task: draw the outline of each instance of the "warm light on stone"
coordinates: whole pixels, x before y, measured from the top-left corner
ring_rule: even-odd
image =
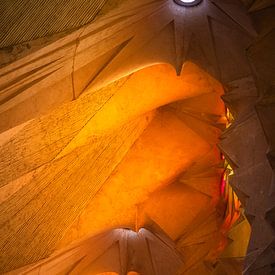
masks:
[[[57,275],[170,275],[273,274],[275,198],[274,188],[275,148],[274,50],[275,32],[269,28],[274,25],[273,0],[171,0],[160,1],[144,0],[75,0],[58,1],[54,0],[29,0],[25,1],[1,1],[0,40],[0,273],[14,275],[24,274]]]

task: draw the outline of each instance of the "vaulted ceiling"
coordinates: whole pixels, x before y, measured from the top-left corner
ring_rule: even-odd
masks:
[[[231,229],[238,207],[225,216],[223,196],[220,192],[220,180],[223,168],[218,146],[234,170],[228,180],[241,201],[252,230],[244,267],[246,274],[270,274],[274,268],[274,162],[275,151],[274,90],[274,1],[203,0],[199,6],[187,8],[176,5],[172,0],[72,1],[59,2],[49,1],[4,1],[0,6],[4,15],[0,25],[1,64],[0,73],[0,214],[1,271],[8,271],[39,261],[57,251],[50,259],[37,264],[32,271],[51,272],[83,272],[98,272],[111,271],[123,274],[132,270],[146,274],[173,274],[175,265],[184,274],[239,274],[241,266],[236,258],[244,256],[241,248],[232,244],[221,258],[220,251],[229,241],[248,234],[249,228],[243,218]],[[162,257],[172,250],[170,265],[161,266],[163,260],[157,261],[153,251],[162,250]],[[120,255],[120,267],[111,262],[104,270],[98,270],[99,262]],[[235,118],[225,131],[225,110],[220,95]],[[139,251],[147,251],[151,260],[139,266],[143,254]],[[90,253],[89,249],[103,252],[103,259]],[[63,260],[70,255],[73,259],[73,267]],[[61,270],[52,271],[53,260],[57,262]],[[102,237],[109,245],[104,247]]]

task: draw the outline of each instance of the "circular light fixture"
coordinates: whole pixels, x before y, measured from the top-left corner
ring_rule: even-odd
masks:
[[[173,1],[179,5],[187,7],[190,7],[198,5],[202,0],[175,0]]]

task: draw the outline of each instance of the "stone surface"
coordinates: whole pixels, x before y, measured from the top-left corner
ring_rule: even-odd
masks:
[[[40,13],[34,14],[37,2],[26,16],[18,18],[20,11],[24,11],[23,1],[4,1],[0,7],[5,8],[2,34],[2,46],[11,45],[12,49],[3,49],[0,73],[0,130],[1,150],[0,154],[1,206],[1,243],[5,253],[1,263],[2,270],[10,270],[39,260],[51,254],[59,241],[61,246],[88,234],[93,226],[80,222],[95,216],[91,199],[96,193],[107,205],[111,197],[101,187],[107,185],[110,176],[118,165],[123,165],[124,157],[141,142],[144,129],[153,131],[160,141],[163,134],[152,126],[171,121],[177,125],[182,125],[202,142],[200,148],[205,154],[197,158],[193,166],[179,169],[177,177],[169,170],[171,186],[166,186],[162,180],[159,189],[143,200],[133,200],[138,206],[126,208],[125,213],[121,212],[121,218],[130,217],[126,222],[116,223],[116,219],[108,219],[106,230],[112,221],[114,227],[144,225],[154,218],[152,233],[159,226],[175,241],[185,263],[181,268],[183,274],[214,274],[218,235],[223,242],[225,237],[219,232],[222,219],[212,207],[217,206],[217,177],[221,174],[216,145],[222,124],[220,104],[214,105],[212,100],[218,102],[216,96],[222,94],[221,81],[226,92],[223,98],[235,118],[231,125],[221,136],[220,148],[234,169],[230,182],[242,201],[252,231],[245,262],[245,274],[271,274],[274,270],[274,207],[275,196],[274,168],[275,164],[274,117],[274,1],[266,0],[244,0],[247,10],[236,0],[204,0],[201,5],[190,9],[177,6],[173,1],[166,0],[146,1],[106,1],[88,2],[74,11],[82,15],[78,17],[68,11],[72,6],[70,1],[62,8],[65,13],[62,17],[49,1],[44,1],[45,9]],[[193,219],[188,226],[180,216],[166,216],[162,205],[168,201],[181,213],[181,201],[188,201],[187,193],[197,199],[198,207],[206,208],[203,201],[209,201],[213,203]],[[138,78],[139,72],[162,63],[171,68],[155,79],[155,86]],[[55,33],[66,29],[68,33],[59,34],[55,37],[38,41],[28,41],[20,45],[15,44],[51,33]],[[232,260],[226,259],[216,264],[216,272],[227,269]],[[142,96],[149,89],[160,93],[146,99],[147,105],[140,101]],[[37,19],[33,28],[27,28],[30,16]],[[45,21],[45,16],[53,12],[61,16]],[[173,75],[174,91],[169,89],[169,75]],[[164,164],[161,153],[156,153],[160,157],[157,168]],[[93,9],[80,12],[86,5],[93,5]],[[169,103],[173,103],[162,108],[155,114],[155,109]],[[94,21],[78,29],[73,29],[94,19]],[[179,163],[172,158],[173,168]],[[238,262],[232,272],[238,272]],[[170,112],[177,118],[164,115]],[[44,28],[44,22],[49,22],[48,28]],[[181,222],[173,224],[171,218]],[[17,16],[7,16],[13,11]],[[159,112],[163,114],[163,122],[159,116]],[[209,155],[203,151],[209,147]],[[180,93],[189,94],[189,99]],[[131,90],[133,97],[127,98]],[[100,16],[94,17],[101,10]]]

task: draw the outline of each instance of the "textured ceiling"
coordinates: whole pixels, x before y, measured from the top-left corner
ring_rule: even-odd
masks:
[[[107,0],[94,0],[90,1],[82,0],[63,0],[59,1],[53,0],[3,0],[0,4],[0,12],[1,16],[0,25],[0,48],[20,43],[60,32],[77,28],[92,21],[104,5]]]
[[[115,228],[125,227],[134,229],[144,226],[151,219],[156,220],[158,224],[172,240],[180,239],[179,249],[198,239],[205,245],[195,259],[191,258],[184,268],[188,270],[204,255],[215,249],[224,237],[219,233],[222,220],[217,213],[216,206],[219,199],[219,188],[221,173],[221,159],[216,144],[224,122],[223,115],[224,109],[220,96],[224,90],[219,83],[190,62],[184,66],[181,76],[177,76],[171,65],[155,65],[140,70],[131,75],[96,92],[89,92],[69,103],[59,107],[47,115],[30,121],[18,131],[10,132],[7,140],[2,141],[0,166],[2,199],[0,210],[0,245],[5,253],[2,257],[2,270],[10,270],[36,261],[50,255],[54,249],[65,246],[74,240]],[[210,219],[206,226],[200,226],[206,219]],[[165,204],[166,200],[170,200],[170,208]],[[156,109],[170,103],[166,108]],[[196,143],[196,147],[192,149],[191,143]]]
[[[136,191],[140,187],[138,179],[131,180],[125,167],[145,153],[146,159],[158,160],[150,166],[143,160],[143,170],[133,173],[146,178],[144,174],[162,184],[162,174],[146,174],[147,169],[169,163],[168,167],[176,167],[175,152],[181,154],[185,138],[173,134],[176,129],[188,128],[199,135],[203,144],[216,143],[217,116],[213,115],[213,99],[210,92],[217,91],[205,70],[225,85],[227,91],[223,98],[233,113],[235,120],[222,136],[220,147],[234,167],[234,173],[229,180],[245,206],[247,216],[252,226],[252,235],[245,266],[247,274],[270,274],[274,260],[274,188],[274,124],[272,118],[274,111],[274,63],[273,59],[274,31],[256,24],[257,33],[245,8],[236,0],[204,0],[202,4],[192,9],[179,8],[173,1],[127,1],[97,20],[36,51],[29,50],[27,57],[14,54],[18,60],[1,68],[0,77],[1,185],[2,201],[0,218],[3,223],[1,241],[6,250],[4,269],[10,269],[38,260],[52,252],[61,238],[64,245],[95,230],[94,217],[104,226],[117,225],[113,214],[108,212],[109,219],[102,221],[93,202],[103,208],[110,203],[118,207],[108,192],[108,186],[119,186],[121,177],[128,179],[116,193],[123,196],[132,195],[127,188],[129,182],[136,185]],[[208,274],[209,266],[199,259],[212,259],[210,251],[217,235],[216,213],[206,208],[186,231],[180,228],[181,223],[171,224],[170,219],[178,221],[184,216],[181,203],[186,194],[191,194],[189,203],[199,192],[202,197],[216,197],[198,180],[202,163],[209,170],[211,154],[218,159],[218,155],[213,153],[197,159],[195,169],[178,178],[180,184],[153,193],[143,206],[149,216],[154,218],[178,243],[182,255],[187,259],[186,266],[202,263],[194,269],[188,269],[185,274]],[[122,115],[128,106],[132,110],[137,110],[141,102],[137,95],[142,95],[150,81],[145,83],[140,79],[136,78],[143,69],[161,63],[171,64],[180,77],[185,77],[185,92],[196,92],[188,86],[188,75],[180,75],[188,71],[188,61],[192,61],[197,75],[201,75],[201,79],[191,78],[190,82],[201,89],[196,91],[209,92],[209,97],[205,94],[169,105],[154,113],[154,109],[170,101],[164,101],[154,106],[145,104],[143,111],[138,113],[139,117],[127,124]],[[256,14],[269,12],[269,26],[275,23],[272,9],[273,1],[246,1],[249,6],[257,10]],[[158,88],[148,90],[162,91],[171,97],[180,85],[171,84],[169,89],[167,77],[171,74],[167,72],[154,80],[156,85],[162,83]],[[133,228],[137,225],[136,207],[125,207],[130,218],[127,226]],[[175,201],[169,204],[171,212],[180,216],[165,215],[160,202]],[[118,105],[107,104],[125,92],[127,85],[132,94],[117,101]],[[111,135],[96,131],[114,124]],[[166,147],[167,140],[180,145],[173,151]],[[111,119],[106,110],[118,114],[119,121]],[[158,139],[160,151],[153,151],[156,141],[147,137]],[[114,177],[109,178],[115,167],[119,168]],[[118,209],[117,213],[124,217],[124,212]],[[171,159],[166,156],[167,152],[172,152]],[[167,125],[178,127],[171,130]],[[179,212],[175,211],[174,205],[178,206]],[[118,208],[105,207],[111,211]],[[130,85],[134,78],[137,84]],[[96,193],[95,201],[90,199]],[[184,98],[175,97],[172,101]],[[139,201],[133,196],[134,203]]]
[[[192,9],[191,12],[169,0],[157,1],[144,1],[140,2],[131,1],[112,11],[102,18],[45,47],[3,68],[0,75],[1,87],[3,91],[0,97],[0,131],[16,125],[38,114],[45,113],[50,109],[62,103],[78,97],[88,87],[102,86],[147,65],[162,62],[172,64],[179,75],[183,63],[187,60],[191,60],[220,80],[226,82],[246,76],[251,72],[244,51],[251,42],[256,33],[242,6],[237,2],[203,1],[201,5]],[[12,108],[19,103],[23,107],[31,98],[35,94],[37,107],[18,113]],[[47,90],[47,96],[51,95],[52,101],[45,100],[43,90]],[[238,58],[238,70],[235,70],[235,62]],[[54,83],[54,87],[50,86]]]

